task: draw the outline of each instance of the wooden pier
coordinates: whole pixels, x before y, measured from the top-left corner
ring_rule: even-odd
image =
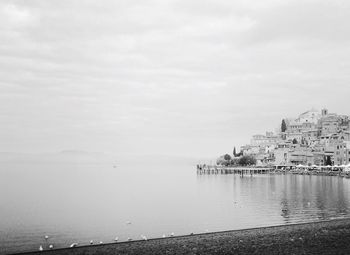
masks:
[[[290,173],[288,174],[311,175],[317,175],[338,176],[350,178],[350,164],[346,166],[318,166],[314,165],[310,166],[304,166],[300,165],[296,166],[272,166],[270,167],[256,166],[238,167],[240,166],[233,167],[229,167],[214,165],[208,165],[204,164],[202,165],[198,164],[197,167],[197,174],[239,174],[242,176],[246,175],[263,174],[268,174],[272,173],[279,174],[283,174]]]
[[[197,174],[238,174],[242,176],[246,175],[263,174],[267,174],[276,171],[274,167],[230,167],[219,166],[213,165],[215,166],[205,165],[197,165]]]

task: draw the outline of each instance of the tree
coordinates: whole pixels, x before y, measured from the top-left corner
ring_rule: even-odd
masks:
[[[219,165],[227,166],[231,164],[231,156],[228,154],[226,154],[221,156],[217,159],[216,164]]]
[[[239,159],[237,158],[233,158],[232,160],[231,158],[230,164],[231,166],[235,166],[239,164],[238,163]]]
[[[293,144],[297,144],[298,142],[296,138],[294,138],[292,142]]]
[[[225,154],[224,157],[225,160],[227,161],[231,160],[231,156],[229,154]]]
[[[325,156],[325,165],[327,166],[331,166],[332,164],[331,157],[329,156]]]
[[[233,152],[233,156],[236,157],[236,148],[234,146]]]
[[[239,159],[238,164],[242,166],[250,165],[254,165],[256,164],[256,160],[253,156],[247,155],[245,156],[243,156]]]
[[[283,118],[281,125],[281,132],[285,132],[287,129],[286,123],[284,119]]]
[[[243,150],[239,150],[241,151],[238,153],[236,153],[235,157],[239,157],[243,156]]]

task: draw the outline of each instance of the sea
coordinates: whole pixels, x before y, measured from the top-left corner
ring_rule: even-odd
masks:
[[[195,162],[187,160],[140,160],[136,157],[123,161],[100,158],[94,160],[78,157],[43,157],[34,159],[26,158],[19,160],[10,157],[0,162],[0,254],[8,254],[29,251],[37,251],[41,245],[45,249],[52,245],[56,248],[68,247],[73,243],[84,245],[101,242],[106,243],[127,241],[128,239],[137,240],[145,236],[149,239],[175,235],[183,235],[269,226],[291,224],[350,217],[350,179],[333,176],[319,176],[283,174],[262,174],[242,177],[233,174],[223,175],[203,175],[197,174]]]

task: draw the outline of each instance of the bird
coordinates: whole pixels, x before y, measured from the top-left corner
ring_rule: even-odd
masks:
[[[118,237],[117,237],[113,240],[116,242],[118,242]]]
[[[132,241],[132,238],[128,237],[127,241],[128,239],[128,241]]]
[[[45,236],[46,241],[49,237],[48,235],[45,235]]]
[[[102,240],[101,242],[100,240],[99,244],[103,244]]]
[[[129,221],[127,221],[126,224],[129,225],[132,223]]]
[[[43,248],[40,244],[39,249],[39,251],[43,251]]]
[[[90,245],[93,245],[93,240],[90,240]]]
[[[72,243],[70,246],[70,248],[77,247],[78,245],[78,243]]]
[[[146,241],[147,241],[147,237],[145,235],[141,235],[141,238]]]
[[[49,249],[53,249],[54,247],[51,243],[49,246]]]
[[[170,235],[172,238],[174,236],[174,232],[173,231]]]
[[[161,236],[164,238],[167,236],[164,234]]]

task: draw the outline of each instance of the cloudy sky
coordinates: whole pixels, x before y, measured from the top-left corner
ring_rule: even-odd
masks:
[[[196,156],[215,156],[232,151],[233,146],[240,146],[249,141],[251,135],[278,127],[282,118],[296,116],[300,113],[313,107],[319,109],[326,107],[332,112],[350,114],[349,102],[350,90],[350,1],[241,0],[237,1],[218,0],[176,1],[107,0],[103,1],[46,0],[16,1],[1,0],[0,8],[0,151],[25,152],[52,152],[64,150],[78,150],[110,152],[120,155],[162,154]]]

